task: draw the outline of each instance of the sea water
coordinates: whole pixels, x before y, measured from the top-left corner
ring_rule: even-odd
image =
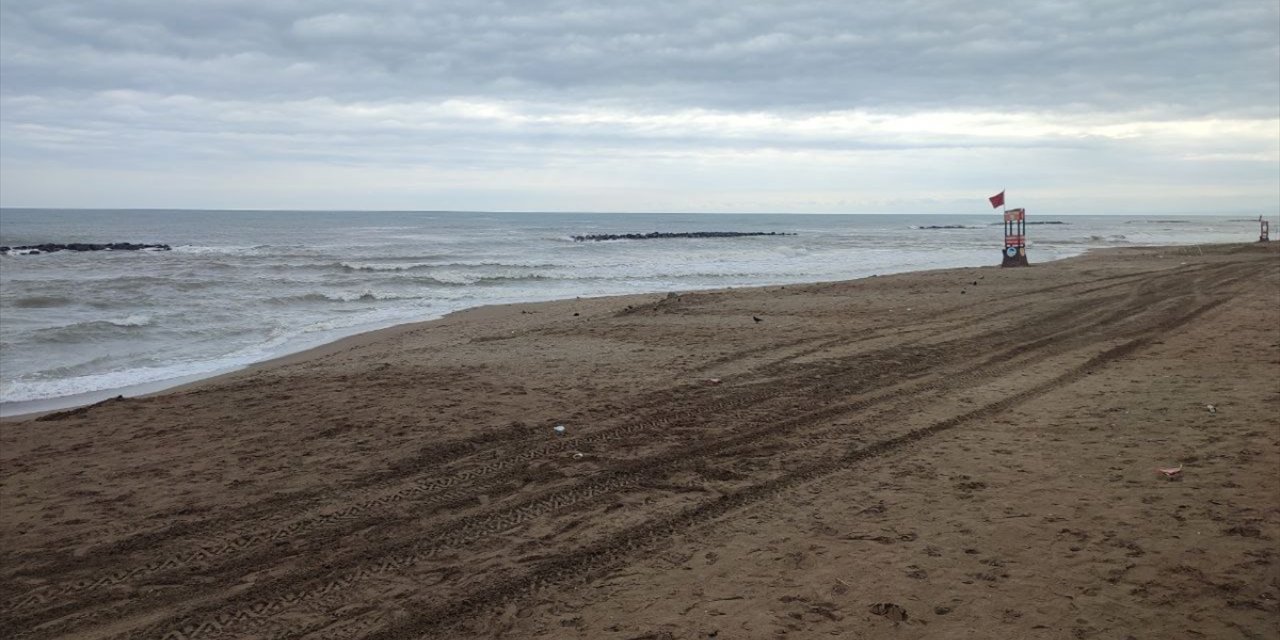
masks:
[[[219,373],[368,330],[435,318],[456,310],[481,305],[607,295],[836,280],[924,269],[998,264],[1003,228],[998,214],[948,215],[567,214],[563,213],[36,210],[0,209],[0,245],[127,242],[169,244],[172,251],[99,251],[0,256],[0,415],[87,403],[120,392],[149,391]],[[1093,247],[1255,241],[1257,222],[1228,217],[1059,216],[1031,220],[1063,223],[1028,226],[1030,259],[1037,263],[1073,256]],[[787,233],[792,235],[577,242],[572,235],[652,232],[726,231]]]

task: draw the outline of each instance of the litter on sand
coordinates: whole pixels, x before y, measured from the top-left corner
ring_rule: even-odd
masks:
[[[566,427],[563,425],[556,425],[552,430],[558,435],[564,435],[566,431]]]
[[[870,612],[877,615],[883,616],[895,622],[903,622],[907,621],[909,617],[905,608],[895,603],[876,603],[869,606]]]
[[[1209,413],[1216,414],[1217,410],[1216,406],[1212,404],[1207,404],[1206,407]]]
[[[719,384],[723,381],[719,378],[707,378],[706,383],[714,385]]]
[[[575,460],[579,460],[585,457],[585,454],[584,454],[580,452],[574,452],[571,457]]]
[[[1172,468],[1159,468],[1158,471],[1164,475],[1169,478],[1173,478],[1178,476],[1183,472],[1183,467],[1180,463],[1178,467]]]

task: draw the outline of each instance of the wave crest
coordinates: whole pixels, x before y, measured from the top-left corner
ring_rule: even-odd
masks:
[[[154,324],[154,318],[144,314],[133,314],[126,317],[80,322],[67,325],[37,330],[31,334],[35,341],[50,344],[73,344],[89,341],[136,336],[138,331]]]
[[[424,296],[364,291],[366,292],[310,292],[304,294],[269,298],[268,302],[276,304],[318,303],[336,303],[365,302],[420,299]]]

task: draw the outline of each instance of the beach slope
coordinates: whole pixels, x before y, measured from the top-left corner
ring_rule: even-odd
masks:
[[[157,396],[122,400],[0,425],[0,636],[38,639],[407,638],[526,637],[604,639],[835,637],[972,638],[1276,637],[1280,585],[1280,244],[1111,250],[1027,269],[955,269],[819,284],[490,307],[356,337],[307,354]]]

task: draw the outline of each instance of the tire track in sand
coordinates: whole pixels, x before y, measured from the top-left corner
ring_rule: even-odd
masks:
[[[580,504],[582,501],[590,499],[590,495],[580,498],[576,498],[571,495],[567,496],[568,502],[565,501],[566,496],[562,496],[559,503],[553,502],[547,504],[553,505],[553,510],[576,504]],[[798,390],[812,387],[824,393],[830,393],[835,392],[840,385],[827,384],[814,386],[801,384],[795,386],[794,389]],[[751,443],[749,441],[740,442],[734,441],[727,441],[719,445],[722,449],[744,446]],[[802,424],[807,421],[821,420],[822,416],[816,413],[803,416],[798,423]],[[1125,309],[1119,309],[1107,315],[1113,320],[1116,316],[1125,313]],[[811,372],[815,369],[813,365],[807,365],[802,369],[806,372]],[[614,488],[626,488],[632,486],[632,484],[616,484]],[[715,409],[716,405],[704,406],[695,410],[700,410]],[[528,519],[527,517],[518,517],[515,522],[518,524]],[[830,373],[839,373],[840,369],[838,367],[827,370]],[[1054,320],[1064,321],[1072,314],[1068,314],[1062,318],[1061,317]],[[775,384],[779,381],[770,381],[770,384]],[[936,366],[936,364],[930,362],[930,366]],[[540,514],[550,512],[548,511],[541,511]],[[845,366],[852,366],[848,363],[844,363]],[[961,340],[955,342],[960,343],[965,342]],[[1041,340],[1049,339],[1047,336]],[[972,337],[970,341],[976,341]],[[859,407],[853,407],[854,411]],[[620,437],[626,437],[625,433]],[[954,360],[956,355],[952,354]],[[670,425],[669,421],[666,425]]]
[[[413,565],[418,560],[475,540],[479,536],[510,529],[531,518],[568,506],[579,504],[604,492],[634,485],[642,479],[641,474],[618,473],[592,486],[574,488],[568,492],[544,496],[541,502],[526,504],[481,520],[471,520],[450,531],[440,531],[428,536],[439,542],[416,552],[393,557],[378,565],[366,565],[339,580],[319,585],[309,593],[303,592],[292,593],[274,601],[256,602],[249,608],[223,614],[185,628],[198,637],[201,629],[226,629],[228,625],[234,627],[236,622],[258,617],[254,612],[267,613],[303,600],[314,598],[338,589],[345,589],[370,576],[390,571],[398,571]],[[796,425],[769,425],[769,431],[790,432],[795,426],[865,408],[864,404],[858,403],[812,412],[796,420]],[[763,433],[749,433],[734,439],[722,440],[693,452],[689,457],[703,458],[710,454],[744,445],[767,434]],[[945,380],[931,383],[934,388],[949,386]],[[1214,306],[1216,302],[1195,311],[1196,315]],[[669,461],[660,468],[664,470],[677,461]],[[1187,314],[1181,321],[1189,320],[1194,314]]]

